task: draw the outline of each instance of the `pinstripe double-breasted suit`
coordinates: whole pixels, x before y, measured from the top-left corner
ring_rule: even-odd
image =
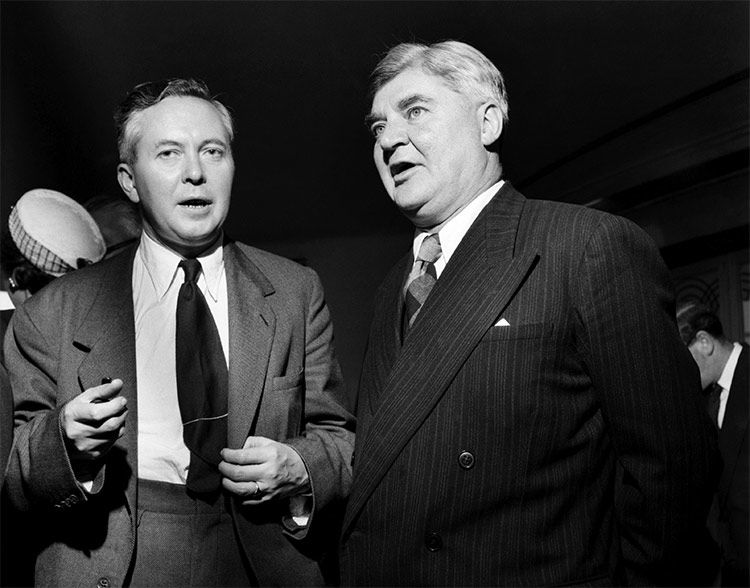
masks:
[[[403,282],[412,265],[411,253],[393,268],[378,292],[360,386],[353,486],[343,527],[342,546],[343,583],[351,585],[605,585],[626,581],[642,584],[676,579],[694,531],[702,527],[710,496],[710,463],[716,442],[701,402],[695,365],[677,335],[667,272],[652,241],[628,220],[582,207],[527,199],[506,183],[474,222],[449,261],[403,343],[400,336]]]

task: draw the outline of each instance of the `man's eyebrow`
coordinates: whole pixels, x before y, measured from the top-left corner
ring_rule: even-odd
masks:
[[[163,139],[158,141],[154,145],[154,149],[159,149],[163,147],[183,147],[183,143],[177,140],[171,139]],[[228,148],[228,143],[224,139],[218,138],[210,138],[202,141],[199,147],[202,148],[210,144],[218,144],[224,148]]]
[[[154,149],[158,149],[164,147],[181,147],[183,144],[176,140],[165,139],[157,141],[154,145]]]
[[[210,144],[215,144],[219,145],[224,148],[228,148],[228,143],[224,139],[218,138],[212,138],[204,140],[200,144],[200,149]]]
[[[403,98],[397,103],[397,107],[400,112],[407,109],[413,105],[419,103],[426,103],[428,104],[434,101],[430,98],[421,94],[413,94]],[[372,112],[365,116],[365,125],[369,128],[376,122],[383,119],[385,117]]]
[[[398,109],[402,111],[417,103],[431,103],[432,99],[424,95],[420,94],[414,94],[404,98],[399,101],[397,105]]]
[[[371,112],[365,116],[364,121],[366,127],[369,128],[376,122],[380,120],[382,120],[383,117]]]

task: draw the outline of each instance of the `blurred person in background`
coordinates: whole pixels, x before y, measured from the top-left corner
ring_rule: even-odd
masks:
[[[748,567],[749,546],[748,535],[750,526],[749,511],[749,482],[748,471],[750,460],[748,426],[750,388],[748,384],[748,344],[728,339],[717,315],[706,305],[696,302],[689,302],[680,306],[677,312],[677,320],[681,337],[698,366],[708,412],[718,430],[719,446],[723,467],[715,500],[709,519],[709,527],[714,530],[722,551],[721,586],[750,586]]]
[[[45,189],[34,189],[21,196],[10,213],[7,227],[0,236],[0,264],[3,276],[3,285],[7,290],[12,304],[17,307],[57,277],[102,259],[105,252],[105,243],[99,228],[89,213],[73,199],[59,192]],[[34,534],[23,532],[32,528],[11,507],[4,493],[0,510],[0,585],[7,586],[31,584],[33,559],[28,545]],[[13,399],[5,365],[4,354],[0,345],[0,471],[4,473],[13,438]],[[13,309],[5,309],[0,312],[0,343],[13,313]]]
[[[83,205],[97,223],[104,238],[107,249],[105,259],[119,252],[128,245],[136,241],[140,236],[142,229],[141,217],[137,205],[123,196],[112,196],[108,194],[102,194],[86,201]]]

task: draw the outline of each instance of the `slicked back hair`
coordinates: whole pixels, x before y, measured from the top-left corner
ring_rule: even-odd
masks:
[[[448,40],[429,45],[414,43],[402,43],[391,48],[374,69],[370,77],[368,97],[370,103],[378,91],[391,80],[407,69],[420,68],[426,73],[441,77],[451,89],[463,95],[483,101],[491,99],[498,103],[504,124],[508,121],[508,101],[504,79],[497,67],[479,51],[470,45],[459,41]]]
[[[202,80],[174,78],[155,82],[145,82],[134,87],[120,104],[117,109],[114,116],[120,162],[131,164],[136,160],[136,148],[140,135],[138,120],[141,112],[167,98],[172,96],[195,97],[208,101],[218,110],[228,134],[231,143],[234,137],[234,126],[232,117],[229,111],[210,91]]]
[[[676,315],[680,336],[685,345],[690,345],[693,341],[698,331],[704,331],[718,340],[724,340],[725,338],[722,325],[718,317],[707,305],[697,302],[689,302],[680,306]]]

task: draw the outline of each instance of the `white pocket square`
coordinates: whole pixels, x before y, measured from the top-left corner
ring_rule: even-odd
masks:
[[[510,324],[505,318],[501,318],[494,326],[499,327],[510,326]]]

